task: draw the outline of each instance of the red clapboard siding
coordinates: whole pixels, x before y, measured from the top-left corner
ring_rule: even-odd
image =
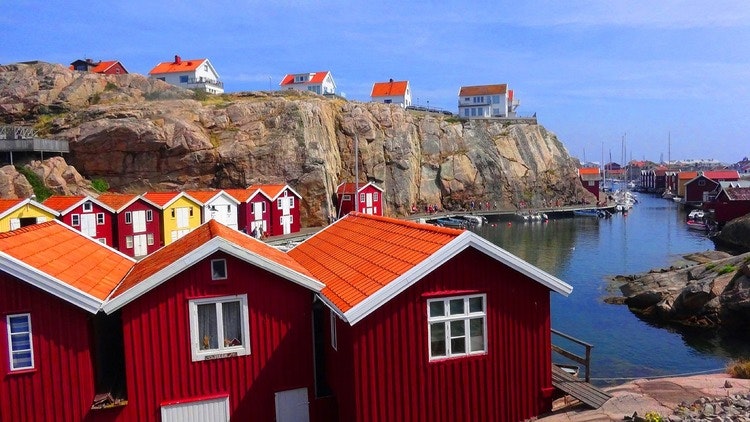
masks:
[[[82,421],[89,415],[95,393],[92,360],[90,349],[90,314],[51,295],[16,279],[5,273],[0,273],[0,319],[0,356],[0,421]],[[31,313],[33,351],[35,369],[24,373],[9,373],[8,340],[5,325],[5,316],[17,313]]]
[[[338,397],[341,420],[375,421],[388,420],[433,421],[472,421],[477,420],[516,421],[533,417],[546,410],[547,403],[542,399],[542,389],[551,385],[549,289],[537,283],[474,250],[470,249],[461,253],[352,327],[340,325],[339,352],[332,351],[337,367],[332,368],[332,385]],[[461,290],[487,293],[487,350],[487,355],[429,362],[426,293]],[[347,347],[341,347],[344,341],[351,341],[351,359],[345,359]]]

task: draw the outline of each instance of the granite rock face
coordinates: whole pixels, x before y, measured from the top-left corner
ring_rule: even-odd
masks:
[[[34,124],[42,137],[69,140],[71,152],[64,158],[88,179],[103,178],[115,190],[139,191],[190,188],[217,188],[240,187],[258,183],[287,183],[303,196],[303,225],[322,224],[335,205],[334,190],[339,183],[353,181],[356,167],[361,182],[373,182],[385,189],[385,214],[396,216],[407,215],[412,205],[437,204],[445,208],[459,208],[472,201],[497,203],[499,207],[532,206],[580,201],[597,201],[578,182],[575,161],[555,135],[539,125],[510,125],[491,120],[463,121],[458,118],[406,110],[394,105],[356,102],[291,91],[238,93],[219,96],[204,96],[135,74],[108,76],[71,71],[62,66],[41,63],[0,66],[0,120],[15,124]]]
[[[743,251],[750,251],[750,214],[730,221],[725,225],[717,236],[713,238],[714,242],[720,246]]]

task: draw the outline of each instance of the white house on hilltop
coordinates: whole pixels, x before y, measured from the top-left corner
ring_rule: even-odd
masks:
[[[152,77],[161,80],[173,85],[189,89],[194,89],[203,90],[209,93],[216,94],[220,94],[224,92],[223,83],[219,79],[218,74],[208,59],[198,59],[184,60],[176,54],[173,62],[163,62],[156,65],[148,74]]]
[[[293,74],[287,74],[282,80],[280,84],[281,89],[288,90],[309,91],[321,95],[332,95],[336,93],[336,85],[330,71],[323,71],[319,72],[313,72]]]
[[[496,84],[492,85],[468,86],[461,87],[459,92],[458,107],[459,116],[463,118],[495,118],[516,117],[515,111],[519,104],[518,100],[514,99],[513,90],[509,90],[506,84]]]
[[[412,101],[410,86],[408,81],[395,81],[391,79],[387,82],[380,82],[374,83],[371,94],[371,101],[374,102],[390,104],[398,104],[403,107],[407,107],[411,105]]]

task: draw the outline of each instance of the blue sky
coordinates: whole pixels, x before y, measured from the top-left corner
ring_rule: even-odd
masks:
[[[180,55],[183,59],[209,58],[225,83],[226,92],[276,89],[284,74],[330,69],[339,88],[350,100],[368,101],[373,81],[410,80],[415,103],[456,111],[459,86],[507,83],[521,102],[520,115],[537,114],[540,123],[557,135],[573,156],[590,161],[608,160],[621,161],[623,138],[626,146],[626,158],[655,160],[712,158],[730,163],[750,154],[750,1],[493,1],[489,2],[297,1],[112,1],[7,1],[0,16],[0,64],[31,60],[68,64],[77,59],[120,60],[131,73],[147,74],[154,65]]]

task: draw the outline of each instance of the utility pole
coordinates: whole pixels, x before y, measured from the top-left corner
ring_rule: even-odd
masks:
[[[358,185],[359,187],[358,180],[358,134],[354,134],[355,140],[354,146],[355,152],[355,190],[354,194],[355,212],[359,212],[359,198]]]

